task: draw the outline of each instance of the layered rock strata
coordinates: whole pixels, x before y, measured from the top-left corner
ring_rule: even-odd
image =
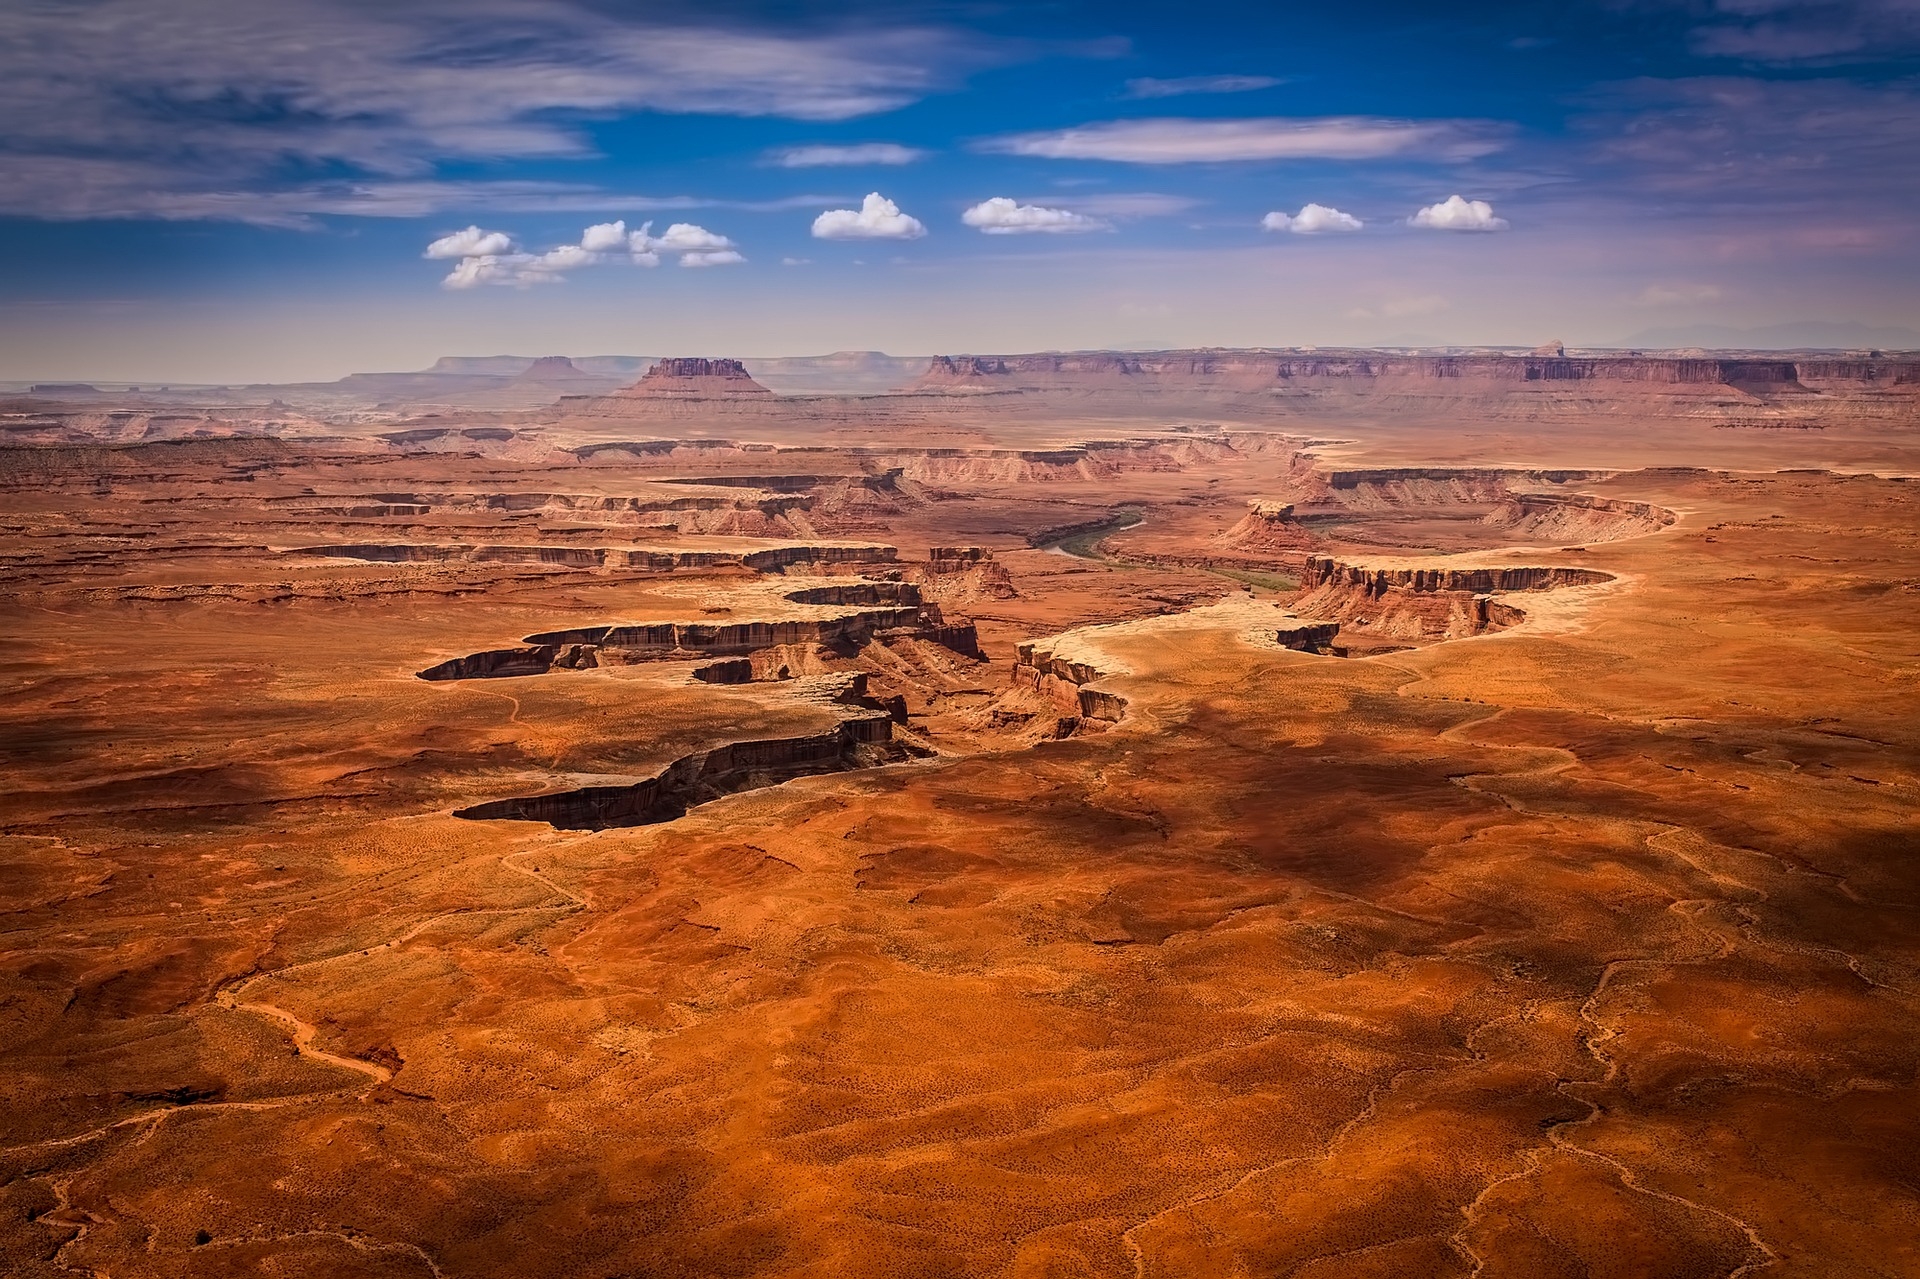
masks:
[[[1401,382],[1517,384],[1603,382],[1664,386],[1763,388],[1772,391],[1803,389],[1806,382],[1891,387],[1920,385],[1920,360],[1905,358],[1860,359],[1731,357],[1629,354],[1570,356],[1543,351],[1527,354],[1419,355],[1360,350],[1342,351],[1201,350],[1142,353],[1085,352],[1054,354],[934,357],[916,389],[1049,390],[1117,384],[1136,390],[1203,384],[1242,388],[1309,382]]]
[[[1016,598],[1017,592],[1005,567],[995,562],[991,551],[980,546],[930,547],[926,566],[908,571],[915,576],[929,596],[944,604],[965,605],[988,599],[1001,600]]]
[[[895,562],[898,553],[895,547],[874,545],[791,545],[744,551],[719,551],[641,547],[623,548],[396,543],[317,545],[289,550],[286,554],[383,562],[489,562],[615,568],[663,572],[685,569],[748,568],[763,572],[781,572],[796,566],[864,565]]]
[[[1321,541],[1296,517],[1294,504],[1265,500],[1250,501],[1248,514],[1216,540],[1222,548],[1280,558],[1292,561],[1318,547]]]
[[[893,739],[894,718],[889,713],[867,713],[845,719],[830,731],[800,736],[731,743],[678,758],[659,773],[630,784],[597,786],[489,802],[455,811],[460,819],[543,821],[559,829],[594,830],[643,825],[673,820],[696,806],[735,793],[778,785],[800,777],[876,767],[913,758],[915,751]]]
[[[1673,524],[1678,517],[1672,510],[1652,504],[1578,495],[1536,494],[1511,494],[1481,521],[1518,536],[1556,542],[1608,542],[1653,533]]]
[[[1525,620],[1524,610],[1497,597],[1496,592],[1535,592],[1613,582],[1612,574],[1577,567],[1372,565],[1348,563],[1325,556],[1312,556],[1307,560],[1303,594],[1292,605],[1298,612],[1340,623],[1342,647],[1354,651],[1348,632],[1410,640],[1457,639],[1503,629]]]
[[[623,397],[650,398],[771,397],[772,392],[755,382],[739,359],[669,358],[657,361],[638,382],[618,394]]]
[[[1128,701],[1119,695],[1092,687],[1103,673],[1086,662],[1056,651],[1052,641],[1023,642],[1018,646],[1012,680],[1015,687],[1028,690],[1051,702],[1077,719],[1114,724],[1124,717]]]
[[[982,657],[974,624],[963,618],[947,618],[937,605],[920,602],[919,587],[902,581],[827,585],[788,593],[788,601],[808,606],[854,606],[848,611],[828,616],[716,623],[671,621],[574,628],[526,636],[522,647],[486,651],[446,661],[417,672],[419,678],[433,682],[540,675],[554,670],[710,658],[750,658],[771,653],[775,657],[759,663],[783,679],[805,655],[822,650],[848,657],[873,642],[925,641],[977,660]],[[751,660],[744,680],[736,667],[705,667],[694,676],[709,682],[744,682],[755,677]]]

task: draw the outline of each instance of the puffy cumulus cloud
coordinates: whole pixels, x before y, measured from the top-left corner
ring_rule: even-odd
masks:
[[[1477,200],[1468,201],[1456,193],[1445,201],[1421,208],[1410,218],[1410,224],[1415,227],[1448,231],[1493,232],[1507,230],[1510,223],[1495,215],[1489,202]]]
[[[1203,119],[1169,118],[1108,121],[1064,129],[1008,135],[977,143],[977,149],[997,153],[1055,159],[1078,159],[1147,164],[1165,164],[1303,159],[1363,160],[1385,158],[1413,152],[1430,159],[1464,160],[1487,154],[1503,146],[1502,127],[1474,121],[1414,121],[1369,117],[1276,117],[1251,119]]]
[[[542,265],[540,255],[512,254],[471,256],[461,259],[441,283],[446,289],[461,290],[489,284],[523,287],[545,283],[558,283],[562,278],[557,272]]]
[[[1269,212],[1261,221],[1262,228],[1269,231],[1286,231],[1298,234],[1313,234],[1351,232],[1360,231],[1364,224],[1360,219],[1337,209],[1315,203],[1306,203],[1297,215],[1290,215],[1279,211]]]
[[[660,265],[663,255],[679,255],[680,265],[687,267],[708,267],[742,263],[747,261],[729,238],[695,224],[677,223],[670,225],[663,234],[656,236],[651,233],[652,222],[647,222],[629,234],[627,243],[632,263],[648,268]]]
[[[636,252],[649,250],[672,253],[692,253],[715,252],[733,249],[735,244],[728,238],[694,224],[686,223],[673,223],[662,236],[653,237],[649,234],[650,222],[631,236],[631,245]]]
[[[472,226],[432,242],[424,256],[458,261],[442,284],[448,289],[466,289],[484,285],[527,286],[561,282],[567,272],[616,260],[614,255],[624,248],[633,264],[648,267],[659,265],[662,253],[679,254],[682,267],[711,267],[745,262],[731,240],[694,224],[676,223],[663,236],[652,236],[650,222],[629,233],[623,220],[589,226],[576,244],[563,244],[538,254],[515,250],[510,236]]]
[[[628,234],[624,220],[617,221],[590,226],[583,232],[580,247],[590,252],[604,252],[620,250],[628,244]]]
[[[434,240],[426,249],[424,256],[430,259],[457,259],[504,254],[511,249],[511,238],[503,232],[482,230],[477,224]]]
[[[442,164],[597,156],[586,121],[645,111],[836,121],[897,109],[947,86],[974,69],[1031,55],[1029,49],[898,15],[829,25],[746,22],[701,6],[617,5],[591,0],[421,0],[379,6],[360,0],[286,0],[271,4],[234,4],[227,0],[23,0],[0,6],[0,156],[10,172],[3,199],[13,212],[62,217],[149,216],[259,220],[248,200],[285,191],[288,171],[333,172],[359,179],[431,178]],[[15,168],[30,160],[29,185]]]
[[[601,261],[601,256],[579,245],[563,245],[548,251],[535,259],[535,264],[539,269],[555,271],[571,270]]]
[[[1126,97],[1137,99],[1156,99],[1198,94],[1228,94],[1255,91],[1283,84],[1280,78],[1258,75],[1203,75],[1163,79],[1148,77],[1131,79],[1126,82]]]
[[[962,223],[990,235],[1041,233],[1077,233],[1111,229],[1108,223],[1067,209],[1021,204],[1007,197],[993,197],[965,210],[962,215]]]
[[[919,220],[902,212],[892,200],[874,191],[865,197],[860,210],[838,209],[822,212],[812,224],[812,236],[823,239],[915,239],[926,235],[926,228]]]
[[[923,150],[892,143],[867,143],[848,145],[815,145],[791,147],[772,153],[769,162],[779,167],[796,168],[834,166],[905,165],[922,158],[929,153]]]

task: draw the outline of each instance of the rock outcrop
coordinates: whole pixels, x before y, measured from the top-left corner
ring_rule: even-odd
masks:
[[[930,547],[926,565],[908,571],[921,585],[925,595],[945,605],[969,605],[988,599],[1000,600],[1016,598],[1017,592],[1005,567],[995,562],[991,550],[976,546],[958,547]]]
[[[1113,724],[1124,717],[1128,701],[1118,695],[1092,686],[1102,675],[1101,671],[1068,653],[1057,651],[1052,641],[1033,641],[1019,644],[1012,676],[1015,686],[1037,694],[1078,720]],[[1066,725],[1060,736],[1070,735],[1076,725]]]
[[[1275,557],[1292,561],[1319,546],[1320,540],[1296,516],[1293,504],[1266,500],[1249,501],[1248,514],[1216,540],[1216,544],[1226,549]]]
[[[655,363],[639,381],[619,393],[619,397],[704,399],[749,396],[770,397],[773,393],[753,379],[739,359],[665,358]]]
[[[1333,651],[1354,651],[1351,635],[1419,641],[1468,637],[1510,627],[1525,619],[1525,611],[1499,598],[1496,593],[1545,591],[1614,581],[1612,574],[1578,567],[1378,565],[1348,563],[1327,556],[1311,556],[1307,561],[1302,594],[1291,606],[1302,615],[1339,622],[1341,635]]]

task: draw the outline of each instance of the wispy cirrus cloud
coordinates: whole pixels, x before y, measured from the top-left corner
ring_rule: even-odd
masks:
[[[1776,217],[1798,219],[1893,215],[1910,222],[1913,203],[1920,198],[1920,169],[1911,158],[1920,152],[1920,82],[1863,83],[1837,78],[1692,77],[1683,79],[1644,79],[1599,86],[1586,96],[1587,109],[1572,120],[1575,135],[1589,139],[1583,167],[1614,190],[1638,197],[1653,194],[1696,211],[1772,211]]]
[[[845,145],[813,145],[784,148],[771,153],[768,161],[778,167],[793,168],[840,166],[905,165],[923,158],[929,153],[925,150],[892,143],[866,143]]]
[[[591,121],[641,111],[842,120],[901,107],[1000,56],[981,36],[928,26],[869,25],[821,32],[732,23],[632,18],[582,0],[432,0],[378,7],[341,0],[281,0],[269,5],[236,5],[217,0],[24,0],[0,8],[0,163],[8,170],[11,211],[64,218],[101,216],[232,217],[246,193],[281,191],[299,174],[332,171],[366,179],[427,179],[450,162],[592,157]]]
[[[1284,79],[1261,75],[1201,75],[1175,78],[1141,77],[1127,80],[1125,97],[1137,99],[1156,99],[1199,94],[1230,94],[1256,91],[1281,85]]]
[[[1920,50],[1920,5],[1911,0],[1715,0],[1703,7],[1702,20],[1690,33],[1695,53],[1772,65],[1837,64],[1901,60]]]
[[[815,207],[843,197],[816,193],[756,201],[685,195],[658,195],[576,183],[512,180],[375,179],[313,182],[262,190],[239,180],[219,186],[181,187],[181,175],[138,159],[7,159],[8,182],[0,183],[0,213],[53,219],[146,218],[175,221],[228,221],[292,229],[312,229],[318,217],[418,218],[450,211],[464,213],[611,213],[706,209],[770,212]]]
[[[1163,118],[1107,121],[1063,129],[1015,134],[984,140],[975,147],[985,152],[1053,159],[1073,159],[1161,165],[1170,164],[1321,159],[1364,160],[1416,155],[1432,159],[1463,160],[1489,154],[1504,145],[1504,127],[1488,122],[1451,120],[1419,121],[1375,117],[1345,116],[1230,119]]]

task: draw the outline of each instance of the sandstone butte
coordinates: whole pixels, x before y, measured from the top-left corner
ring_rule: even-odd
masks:
[[[890,394],[832,389],[833,366],[765,361],[805,392],[772,394],[737,359],[662,359],[636,381],[566,359],[469,361],[333,384],[150,396],[56,385],[7,406],[5,591],[0,1256],[14,1276],[1233,1276],[1876,1276],[1920,1274],[1920,738],[1913,631],[1920,573],[1920,361],[1878,354],[1581,355],[1552,342],[1531,354],[1227,351],[941,356]],[[874,384],[890,357],[831,357]]]

